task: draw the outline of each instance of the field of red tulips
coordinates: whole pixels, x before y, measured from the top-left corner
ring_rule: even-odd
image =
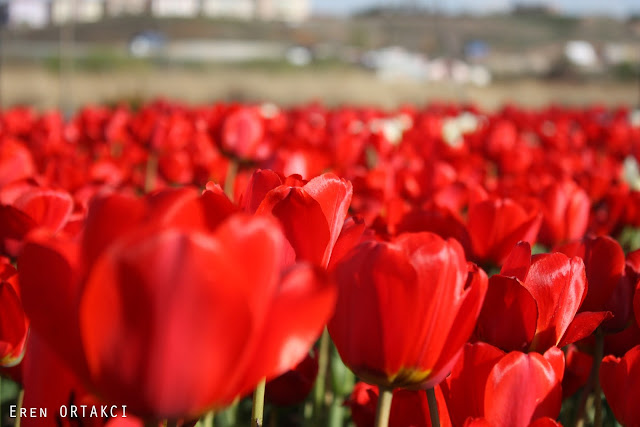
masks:
[[[17,108],[0,112],[0,425],[45,426],[350,426],[640,426],[640,112],[598,106],[526,110],[512,105],[491,113],[468,105],[435,104],[388,111],[373,108],[309,104],[285,109],[272,104],[217,104],[193,106],[158,100],[133,110],[125,106],[86,107],[66,121],[60,113]]]

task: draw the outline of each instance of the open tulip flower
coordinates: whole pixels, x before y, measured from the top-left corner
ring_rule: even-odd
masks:
[[[559,253],[537,255],[532,257],[529,243],[522,242],[516,246],[503,266],[500,274],[492,276],[476,330],[477,338],[506,350],[525,350],[543,352],[554,346],[562,347],[588,336],[605,320],[611,316],[610,312],[578,312],[587,294],[587,283],[584,264],[581,258],[576,257],[570,258],[563,254]]]
[[[447,376],[461,349],[473,330],[487,287],[487,275],[473,264],[467,262],[460,244],[454,240],[445,240],[434,233],[405,233],[391,242],[365,241],[349,252],[335,268],[335,276],[340,290],[335,313],[328,326],[330,334],[345,364],[358,376],[367,382],[388,388],[403,387],[417,389],[431,389]]]
[[[600,378],[602,389],[609,404],[616,418],[625,426],[640,426],[640,404],[638,406],[640,389],[640,344],[631,349],[621,359],[614,356],[607,356],[603,359],[600,371]]]
[[[610,237],[606,236],[588,237],[566,244],[555,249],[556,252],[560,252],[572,257],[577,256],[583,259],[588,283],[588,291],[580,311],[598,311],[605,310],[612,296],[621,283],[621,279],[625,272],[625,255],[619,243]],[[611,307],[617,318],[626,310],[622,307]],[[624,304],[628,305],[628,301],[619,301],[619,305]]]
[[[23,239],[29,230],[44,226],[53,232],[61,231],[68,222],[73,210],[73,201],[70,195],[65,191],[38,187],[26,182],[16,182],[3,187],[0,192],[0,247],[7,255],[16,256],[19,252]]]
[[[68,366],[102,400],[127,405],[132,413],[147,417],[175,419],[196,416],[211,408],[220,408],[252,390],[261,379],[274,377],[291,368],[303,359],[333,311],[335,289],[318,269],[308,264],[284,264],[286,240],[278,223],[270,218],[233,213],[228,200],[210,191],[200,195],[187,188],[161,191],[140,200],[115,194],[94,199],[89,209],[85,229],[80,239],[68,239],[61,235],[52,236],[47,230],[32,232],[18,261],[25,308],[34,329]]]
[[[565,365],[564,355],[558,347],[552,347],[543,354],[514,352],[506,353],[486,343],[478,343],[465,345],[462,356],[454,367],[451,375],[446,381],[448,407],[453,425],[490,426],[494,427],[509,426],[517,427],[559,425],[554,421],[560,412],[562,397],[561,387]]]
[[[292,248],[294,259],[311,262],[324,268],[328,266],[334,246],[340,234],[347,215],[353,191],[351,183],[332,174],[327,173],[306,182],[296,175],[283,178],[271,170],[259,170],[254,173],[240,203],[246,211],[260,215],[271,215],[278,219]]]
[[[470,236],[475,258],[478,262],[490,262],[496,265],[502,265],[506,259],[514,245],[522,240],[534,244],[541,224],[542,216],[536,209],[527,209],[512,199],[487,199],[471,205],[469,209],[467,228]]]
[[[540,230],[539,237],[539,242],[551,247],[568,241],[580,239],[585,234],[588,224],[590,205],[590,201],[585,191],[571,181],[565,181],[560,183],[554,183],[545,188],[540,196],[543,219]]]

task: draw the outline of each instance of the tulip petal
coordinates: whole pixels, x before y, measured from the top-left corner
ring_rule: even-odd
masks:
[[[611,318],[612,316],[611,312],[581,312],[576,315],[558,344],[559,348],[576,342],[591,335],[600,324],[604,321]]]
[[[565,254],[570,257],[577,256],[581,257],[584,261],[587,280],[589,285],[587,294],[581,307],[580,311],[602,311],[605,305],[618,285],[625,271],[625,257],[622,248],[618,242],[607,236],[593,238],[587,238],[580,242],[565,245],[556,250]]]
[[[268,192],[282,184],[282,180],[278,174],[272,170],[268,170],[257,169],[252,175],[242,196],[239,204],[245,212],[252,214],[255,213],[261,203],[265,198]]]
[[[22,364],[24,396],[23,403],[23,408],[45,408],[47,412],[47,417],[21,417],[21,425],[27,427],[56,427],[62,425],[71,425],[75,422],[87,426],[99,426],[101,419],[92,419],[88,417],[71,420],[68,406],[86,404],[88,395],[81,383],[81,381],[67,363],[59,357],[59,353],[50,347],[42,337],[32,332],[29,337],[28,349]],[[66,406],[68,418],[60,419],[59,415],[61,406]]]
[[[97,197],[92,200],[85,224],[85,229],[82,242],[84,259],[90,266],[105,248],[118,237],[138,227],[147,213],[147,208],[142,200],[118,194],[112,194],[105,197]]]
[[[473,344],[466,344],[461,355],[446,381],[449,389],[448,400],[448,405],[453,425],[461,425],[467,417],[482,417],[484,413],[484,398],[487,379],[495,364],[505,355],[503,351],[489,344],[480,342]]]
[[[587,291],[584,265],[581,259],[576,257],[570,260],[564,254],[554,253],[535,258],[523,285],[527,288],[538,304],[538,319],[536,333],[531,348],[541,351],[558,344],[572,321]]]
[[[313,198],[318,202],[326,219],[330,233],[330,239],[323,257],[323,266],[327,267],[334,246],[339,236],[351,202],[353,192],[352,183],[333,174],[327,173],[312,179],[304,186],[304,190]]]
[[[3,310],[0,310],[0,367],[15,366],[23,355],[24,346],[27,335],[27,323],[20,299],[13,286],[7,282],[0,281],[0,306]]]
[[[239,208],[230,201],[218,184],[217,186],[207,188],[200,197],[200,201],[204,213],[205,229],[213,231],[225,220],[230,217],[233,213],[238,212]]]
[[[460,302],[448,336],[440,354],[438,361],[435,365],[434,372],[429,384],[439,384],[449,373],[452,367],[455,363],[464,343],[468,341],[475,327],[477,318],[481,310],[483,302],[488,286],[488,280],[486,274],[474,264],[469,263],[469,270],[468,285]],[[432,326],[438,328],[438,323]]]
[[[500,275],[514,277],[523,282],[524,282],[531,264],[531,246],[529,242],[521,241],[513,248],[501,268]]]
[[[333,250],[328,268],[329,271],[333,270],[340,260],[363,239],[363,235],[365,231],[365,224],[363,220],[359,218],[350,217],[345,220],[342,230]]]
[[[561,351],[556,348],[544,356],[537,353],[531,353],[527,354],[516,352],[509,353],[496,364],[488,377],[485,394],[485,417],[492,425],[526,427],[537,418],[546,417],[556,418],[559,414],[561,402],[561,379],[557,376],[559,361],[564,365],[564,357]]]
[[[507,351],[517,350],[522,351],[526,350],[532,341],[536,330],[538,311],[536,301],[530,293],[516,278],[499,275],[495,275],[490,278],[488,289],[476,327],[476,334],[479,339]]]
[[[324,273],[307,265],[295,265],[285,275],[265,317],[268,321],[264,326],[264,331],[258,344],[258,350],[246,374],[244,391],[249,392],[262,377],[272,378],[283,373],[292,368],[308,354],[309,349],[318,338],[324,326],[333,313],[336,297],[336,288],[324,277]]]
[[[271,213],[281,221],[287,239],[295,251],[297,261],[307,261],[317,265],[323,265],[324,256],[331,238],[329,226],[319,203],[301,188],[297,187],[290,188],[282,186],[269,192],[255,214]]]
[[[405,355],[410,351],[406,335],[410,333],[414,336],[415,328],[411,322],[419,310],[405,310],[406,304],[413,304],[420,300],[417,296],[416,273],[400,249],[394,246],[369,241],[361,243],[354,251],[350,252],[336,268],[335,275],[339,288],[335,313],[328,326],[332,338],[345,364],[362,377],[371,377],[368,381],[387,381],[387,373],[392,374],[398,372],[407,359]],[[364,310],[361,314],[353,316],[354,310]],[[394,302],[390,304],[390,295],[393,288]]]
[[[637,324],[638,327],[640,327],[640,281],[638,281],[635,291],[633,302],[633,306],[635,317]]]
[[[217,404],[230,403],[235,396],[222,393],[230,370],[239,360],[252,328],[250,309],[241,292],[235,292],[232,278],[222,277],[211,261],[219,258],[224,250],[219,241],[202,234],[182,232],[171,229],[148,236],[139,236],[125,248],[113,246],[100,257],[89,278],[80,308],[80,319],[83,342],[92,380],[105,396],[116,402],[126,402],[137,414],[167,417],[181,417],[193,410],[197,412],[207,409],[213,395]],[[233,328],[228,327],[228,319],[234,319]],[[217,350],[221,345],[226,351]]]
[[[491,261],[499,265],[503,263],[514,245],[521,240],[534,243],[543,217],[535,212],[531,213],[526,212],[522,206],[510,199],[490,199],[471,205],[469,211],[468,228],[475,255],[482,261]]]
[[[153,221],[179,228],[196,230],[205,228],[206,224],[206,220],[198,193],[194,188],[183,187],[177,188],[166,189],[156,193],[149,194],[146,199],[148,203],[148,216],[142,224]]]
[[[14,206],[22,211],[32,218],[37,225],[46,227],[55,232],[60,230],[67,222],[73,210],[73,201],[70,195],[64,191],[50,190],[36,188],[27,191],[14,202]]]
[[[85,366],[77,323],[77,303],[81,291],[78,274],[79,255],[77,245],[67,241],[61,236],[54,241],[46,230],[40,228],[30,234],[18,260],[19,282],[24,310],[30,320],[30,327],[37,332],[48,345],[61,356],[64,361],[82,373]]]
[[[0,205],[0,239],[11,239],[22,240],[29,230],[30,230],[36,226],[36,222],[27,214],[12,206],[4,205]]]
[[[630,426],[636,425],[640,419],[640,405],[638,405],[639,398],[638,394],[640,381],[640,344],[630,350],[621,358],[617,358],[613,356],[607,356],[603,359],[600,370],[600,380],[602,388],[608,403],[612,410],[616,418],[621,424]]]

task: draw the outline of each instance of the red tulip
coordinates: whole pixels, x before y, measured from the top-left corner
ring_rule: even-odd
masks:
[[[271,153],[271,148],[264,139],[264,129],[263,120],[260,116],[256,108],[245,107],[241,107],[232,112],[226,117],[222,127],[221,138],[222,148],[233,153],[237,156],[244,159],[253,159],[258,160],[265,159]]]
[[[582,259],[575,257],[571,259],[560,253],[538,255],[531,258],[530,246],[526,243],[520,243],[514,249],[505,263],[499,275],[492,276],[486,298],[478,322],[476,334],[479,339],[485,340],[508,351],[526,349],[540,351],[545,351],[554,346],[563,346],[589,336],[597,326],[610,316],[609,312],[578,312],[587,292],[587,283]]]
[[[318,373],[318,361],[316,355],[310,353],[299,363],[294,368],[275,378],[266,384],[265,395],[265,400],[279,406],[286,406],[299,404],[305,400],[313,387]]]
[[[23,407],[28,408],[47,408],[47,417],[32,418],[28,417],[21,419],[21,425],[27,427],[54,427],[59,426],[70,427],[80,423],[84,426],[100,426],[104,424],[102,418],[81,417],[77,419],[70,418],[69,405],[87,405],[100,404],[86,390],[81,381],[56,353],[36,333],[31,333],[29,337],[28,348],[22,364],[24,396]],[[67,406],[67,419],[59,416],[61,406]],[[90,408],[86,414],[90,414]]]
[[[634,298],[633,300],[635,317],[638,327],[640,327],[640,280],[636,286]]]
[[[640,405],[638,405],[640,398],[640,344],[629,350],[621,359],[613,356],[606,356],[603,360],[600,369],[600,382],[607,401],[618,421],[625,426],[640,426]]]
[[[390,243],[370,241],[359,244],[335,267],[335,276],[340,289],[335,313],[328,326],[334,342],[345,364],[358,376],[368,382],[390,388],[400,387],[429,388],[438,384],[448,374],[462,347],[471,334],[486,291],[487,281],[485,273],[474,265],[466,262],[461,246],[454,240],[445,240],[432,233],[403,234]]]
[[[633,310],[638,327],[640,327],[640,250],[636,250],[628,255],[627,262],[627,270],[632,281],[636,280],[636,285],[633,300]]]
[[[492,262],[501,266],[509,254],[514,245],[522,240],[534,244],[543,217],[534,209],[528,211],[521,205],[510,199],[490,199],[470,205],[467,228],[470,236],[474,254],[478,261],[485,262]]]
[[[335,267],[349,252],[352,249],[362,241],[374,239],[373,233],[368,228],[367,230],[363,220],[358,217],[348,217],[345,221],[340,234],[333,249],[328,270],[332,271]]]
[[[505,356],[505,352],[491,345],[481,342],[473,344],[466,344],[459,359],[454,366],[450,376],[446,378],[445,386],[446,390],[445,394],[453,425],[461,427],[467,418],[478,418],[484,416],[484,396],[487,378],[498,361]]]
[[[640,291],[640,250],[635,251],[627,254],[625,272],[620,282],[606,306],[617,307],[622,307],[624,310],[619,311],[614,318],[604,323],[603,328],[607,333],[604,338],[604,354],[621,357],[632,348],[640,343]]]
[[[17,272],[9,262],[5,258],[0,258],[0,307],[3,307],[0,311],[0,367],[9,367],[14,366],[19,363],[24,355],[25,347],[28,334],[28,321],[23,310],[22,304],[17,281]]]
[[[540,230],[539,237],[540,242],[550,247],[569,241],[579,239],[585,234],[588,224],[590,205],[590,200],[586,192],[571,181],[566,181],[552,184],[545,189],[540,196],[543,219]]]
[[[69,221],[73,210],[73,201],[71,197],[66,191],[41,188],[28,183],[14,183],[13,185],[5,186],[0,193],[0,237],[7,253],[13,256],[17,255],[21,246],[21,241],[29,230],[39,227],[44,227],[53,232],[57,232],[64,228]]]
[[[420,390],[416,391],[400,389],[395,389],[393,395],[389,419],[389,427],[432,427],[426,393]],[[357,427],[368,427],[374,425],[379,395],[379,388],[359,381],[355,386],[353,392],[345,403],[350,408],[352,420]],[[451,423],[442,391],[437,385],[435,391],[440,423],[441,427],[451,427]]]
[[[593,364],[593,357],[586,353],[580,351],[576,346],[572,344],[566,350],[566,366],[565,373],[562,384],[563,397],[569,397],[575,393],[586,384],[590,376]]]
[[[472,256],[471,242],[468,231],[464,224],[454,215],[448,211],[434,210],[424,210],[420,209],[407,212],[402,218],[397,227],[398,233],[428,231],[439,235],[444,238],[453,238],[460,242],[464,249],[467,256]]]
[[[352,187],[351,183],[332,174],[325,174],[315,178],[306,183],[292,176],[282,180],[272,171],[257,171],[252,178],[241,202],[249,212],[254,208],[257,215],[273,215],[278,219],[293,250],[297,260],[308,261],[326,268],[329,263],[333,249],[340,234],[347,215],[352,195]]]
[[[0,188],[14,181],[29,178],[35,174],[36,168],[31,153],[21,142],[13,138],[3,137],[0,143]]]
[[[140,200],[116,195],[95,199],[89,209],[85,230],[80,242],[65,240],[63,234],[54,239],[44,233],[32,234],[19,260],[21,283],[26,310],[32,321],[32,326],[72,370],[103,400],[128,405],[132,413],[163,418],[180,418],[198,415],[211,408],[223,407],[250,390],[264,377],[272,378],[292,367],[304,357],[330,315],[335,298],[335,290],[311,266],[299,264],[282,269],[286,242],[277,223],[269,218],[253,218],[238,214],[225,219],[219,216],[229,206],[207,191],[200,197],[188,189],[163,191]]]
[[[587,293],[580,311],[599,311],[605,308],[611,296],[620,283],[621,279],[625,272],[625,257],[622,248],[618,242],[607,236],[587,237],[581,240],[564,245],[554,250],[572,257],[580,256],[584,261],[587,279],[589,285]],[[612,311],[617,315],[618,307],[612,307]]]
[[[499,350],[483,343],[473,345],[467,344],[461,357],[454,368],[451,377],[447,379],[449,408],[454,425],[460,425],[461,420],[466,418],[465,425],[508,426],[529,426],[540,418],[546,417],[554,419],[559,415],[562,397],[561,386],[564,370],[564,355],[560,349],[552,347],[543,355],[536,353],[511,352],[506,355]],[[485,419],[471,422],[473,418]]]
[[[481,312],[477,323],[475,335],[479,339],[506,351],[526,351],[531,344],[535,335],[538,316],[538,305],[535,299],[523,284],[516,278],[495,274],[489,280],[489,284]]]

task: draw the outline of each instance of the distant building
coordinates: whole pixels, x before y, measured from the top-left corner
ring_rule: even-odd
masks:
[[[145,13],[150,6],[151,0],[105,0],[105,10],[107,15],[111,16],[134,15],[139,15]]]
[[[72,19],[77,22],[87,23],[96,22],[102,19],[104,15],[104,4],[102,0],[51,0],[51,22],[55,25],[60,25]]]
[[[256,0],[256,17],[261,20],[274,21],[281,21],[293,23],[299,23],[308,19],[311,13],[311,6],[309,0]]]
[[[229,18],[243,20],[252,20],[255,16],[255,5],[254,0],[201,0],[201,13],[205,16],[217,18]]]
[[[60,25],[71,20],[87,23],[99,21],[105,16],[139,15],[149,12],[156,17],[174,17],[193,18],[199,15],[246,20],[252,19],[298,23],[308,19],[311,13],[310,0],[5,0],[7,6],[8,24],[14,26],[44,27],[50,24]]]
[[[154,16],[159,17],[177,17],[192,18],[198,16],[200,9],[200,0],[152,0],[151,11]]]
[[[552,16],[558,14],[558,10],[551,5],[546,3],[523,3],[516,3],[512,11],[512,15],[529,16]]]
[[[49,24],[50,10],[49,3],[44,0],[14,0],[7,3],[8,20],[8,24],[15,27],[23,27],[40,28],[45,27]]]

